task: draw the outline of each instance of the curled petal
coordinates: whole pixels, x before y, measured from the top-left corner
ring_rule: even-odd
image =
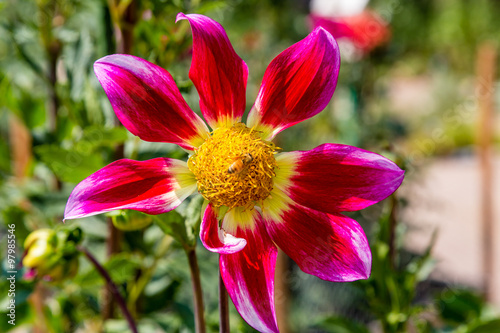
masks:
[[[98,60],[94,65],[94,70],[110,101],[117,116],[121,122],[130,132],[146,141],[175,143],[188,150],[192,150],[202,144],[208,136],[208,130],[202,119],[192,111],[182,97],[171,75],[164,69],[143,59],[134,56],[117,54],[104,57]]]
[[[268,232],[275,244],[294,260],[303,271],[328,281],[343,282],[369,278],[371,267],[371,254],[368,242],[363,230],[356,221],[340,214],[332,215],[312,210],[298,205],[294,205],[284,212],[280,221],[265,220]]]
[[[263,137],[269,139],[273,137],[282,130],[311,117],[322,111],[330,101],[336,87],[340,63],[340,57],[337,43],[327,31],[320,27],[316,29],[304,39],[285,50],[272,61],[266,70],[258,96],[248,118],[248,127],[254,127],[263,132]]]
[[[146,161],[136,161],[124,159],[113,162],[85,179],[76,186],[69,198],[66,206],[64,219],[71,219],[85,217],[119,209],[131,209],[150,214],[159,214],[167,212],[175,208],[186,198],[196,190],[196,180],[187,167],[186,163],[181,161],[167,158],[157,158]]]
[[[294,201],[309,208],[330,213],[359,210],[378,202],[384,199],[394,192],[402,183],[405,173],[395,163],[380,155],[351,146],[336,144],[323,144],[309,151],[298,151],[280,154],[276,159],[278,165],[275,185],[281,189]]]
[[[248,74],[248,68],[244,61],[237,55],[232,46],[223,27],[215,21],[203,15],[178,13],[177,20],[187,19],[191,25],[193,37],[193,57],[189,75],[195,86],[200,96],[200,107],[204,117],[213,129],[224,125],[229,125],[240,120],[244,112],[246,104],[246,86]]]
[[[220,257],[220,267],[222,278],[230,296],[236,308],[245,321],[251,326],[260,332],[269,333],[275,333],[279,332],[276,319],[274,301],[274,276],[277,253],[277,249],[272,242],[263,226],[257,221],[252,228],[238,228],[235,237],[247,239],[247,246],[240,251],[232,254],[222,254]]]
[[[217,210],[213,208],[209,203],[205,210],[201,224],[200,231],[200,238],[203,244],[209,251],[226,254],[234,253],[243,249],[247,243],[245,239],[235,237],[225,232],[223,229],[219,228],[219,223]]]

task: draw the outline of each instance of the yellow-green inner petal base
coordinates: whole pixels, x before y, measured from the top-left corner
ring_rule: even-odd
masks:
[[[261,133],[249,128],[242,123],[237,123],[229,127],[220,127],[213,131],[210,136],[195,152],[188,160],[188,166],[197,179],[198,189],[202,196],[215,207],[225,206],[229,208],[240,207],[253,208],[255,204],[260,203],[268,197],[273,188],[273,179],[275,175],[276,162],[274,156],[276,148],[272,142],[262,140]]]

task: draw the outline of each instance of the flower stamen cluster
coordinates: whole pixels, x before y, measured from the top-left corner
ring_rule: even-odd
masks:
[[[199,191],[213,206],[218,207],[225,206],[231,208],[242,206],[252,208],[257,203],[267,198],[273,187],[273,180],[275,173],[276,162],[274,156],[276,148],[273,143],[262,139],[259,133],[252,128],[249,128],[242,123],[237,123],[230,127],[221,127],[212,132],[210,137],[198,148],[188,161],[188,167],[196,177]],[[245,159],[249,154],[251,158]]]

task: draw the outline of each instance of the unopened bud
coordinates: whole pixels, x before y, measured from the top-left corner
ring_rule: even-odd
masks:
[[[130,231],[139,230],[144,228],[150,225],[153,221],[152,217],[143,213],[131,210],[129,211],[123,212],[117,216],[113,217],[113,224],[117,229],[125,231]]]

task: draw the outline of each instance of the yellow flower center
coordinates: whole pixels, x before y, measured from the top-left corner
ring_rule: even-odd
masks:
[[[218,207],[225,206],[231,208],[242,206],[250,208],[268,197],[273,187],[274,170],[277,164],[274,157],[276,146],[271,142],[262,140],[259,132],[247,127],[242,123],[237,123],[229,127],[221,127],[212,132],[211,136],[202,144],[188,160],[188,167],[196,177],[199,191],[213,206]]]

